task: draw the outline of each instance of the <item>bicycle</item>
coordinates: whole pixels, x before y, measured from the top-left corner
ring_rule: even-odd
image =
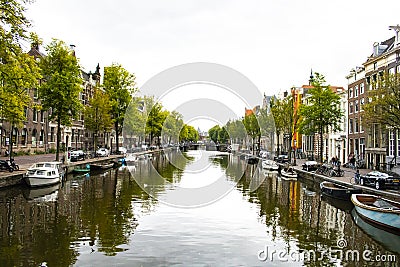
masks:
[[[354,176],[350,178],[350,183],[353,184],[360,184],[360,175],[357,171]]]

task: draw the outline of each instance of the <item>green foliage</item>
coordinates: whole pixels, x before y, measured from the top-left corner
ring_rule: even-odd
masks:
[[[221,131],[221,127],[218,125],[216,125],[214,126],[208,130],[208,133],[210,138],[214,143],[218,143],[219,141],[219,132]]]
[[[227,127],[228,126],[221,127],[218,125],[213,126],[215,127],[210,128],[208,132],[209,134],[210,139],[215,143],[228,143],[228,142],[230,139],[230,132],[228,132]]]
[[[196,129],[192,126],[185,124],[184,124],[180,132],[179,138],[180,140],[180,142],[186,141],[193,142],[197,142],[199,138],[199,134]]]
[[[93,98],[89,100],[89,105],[85,107],[84,111],[85,117],[85,128],[95,133],[95,136],[98,136],[99,132],[108,132],[112,129],[111,111],[111,107],[110,103],[109,96],[99,89],[96,88],[94,92]],[[93,145],[93,147],[97,147],[97,140],[93,140],[96,142]]]
[[[182,128],[184,124],[182,115],[179,112],[175,111],[171,111],[173,112],[170,112],[165,121],[163,125],[163,129],[162,130],[164,138],[166,143],[177,142],[179,141],[179,136]]]
[[[135,79],[135,75],[130,73],[119,64],[114,63],[110,66],[104,68],[104,72],[103,87],[105,91],[109,96],[110,101],[111,105],[111,112],[117,138],[117,141],[122,132],[125,115],[133,94],[137,91]],[[118,141],[117,143],[117,150],[118,148]]]
[[[82,85],[81,72],[78,61],[74,55],[64,42],[59,40],[54,39],[46,48],[47,56],[41,59],[40,64],[45,81],[39,89],[39,95],[44,110],[52,109],[49,118],[57,122],[57,151],[56,158],[58,161],[59,155],[59,147],[61,136],[61,125],[70,126],[74,117],[75,119],[83,107],[79,99],[79,94],[82,90],[81,83]]]
[[[0,115],[4,120],[9,121],[11,125],[20,126],[22,122],[26,119],[24,115],[24,109],[31,105],[31,101],[27,89],[36,87],[40,78],[40,71],[34,59],[21,50],[21,42],[30,40],[26,34],[26,30],[30,25],[28,20],[24,14],[26,1],[10,0],[12,1],[1,1],[0,10],[0,103]]]
[[[227,133],[228,131],[229,136],[233,142],[240,143],[246,136],[246,130],[243,124],[243,122],[240,118],[240,120],[228,121],[225,126]]]
[[[150,134],[150,141],[152,144],[154,136],[155,137],[160,137],[162,132],[164,122],[170,113],[168,111],[164,111],[162,105],[158,102],[151,106],[152,107],[149,113],[148,114],[146,124],[146,134]]]
[[[374,123],[378,123],[395,129],[400,129],[400,74],[390,74],[386,73],[384,76],[380,77],[380,79],[375,83],[373,85],[374,90],[368,91],[368,97],[370,100],[363,107],[364,111],[362,117],[365,124],[369,125]]]
[[[324,76],[318,73],[315,73],[315,77],[312,81],[312,87],[308,92],[310,96],[307,98],[308,104],[306,105],[301,105],[299,114],[302,119],[299,126],[299,132],[308,135],[319,133],[320,137],[320,142],[322,142],[323,135],[329,127],[334,131],[340,131],[340,124],[343,118],[343,113],[340,107],[340,96],[332,91],[329,85],[324,85],[325,81]],[[320,148],[321,162],[323,153],[322,152],[323,147],[320,143]]]
[[[261,132],[256,115],[253,113],[249,115],[246,115],[243,119],[243,124],[245,128],[248,135],[253,139],[258,138],[261,134]]]
[[[147,115],[145,111],[145,99],[141,97],[133,97],[129,105],[125,114],[124,126],[124,130],[127,135],[136,136],[141,137],[139,138],[144,138],[145,134],[146,124],[146,119]]]

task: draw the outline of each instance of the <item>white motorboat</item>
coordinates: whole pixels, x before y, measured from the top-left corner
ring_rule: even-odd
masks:
[[[288,167],[281,169],[281,178],[284,180],[297,180],[297,173],[293,168],[289,166],[290,167]]]
[[[279,167],[276,163],[275,161],[271,160],[264,160],[266,159],[262,160],[262,168],[267,170],[274,171],[278,171]]]
[[[65,173],[61,162],[40,162],[34,164],[30,167],[28,169],[26,173],[24,178],[26,182],[30,187],[34,187],[45,186],[59,183],[62,179]]]

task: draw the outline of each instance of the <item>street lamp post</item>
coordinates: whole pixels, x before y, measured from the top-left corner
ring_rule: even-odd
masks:
[[[293,165],[296,166],[297,165],[296,160],[296,155],[297,145],[297,141],[295,138],[294,143],[294,160]]]

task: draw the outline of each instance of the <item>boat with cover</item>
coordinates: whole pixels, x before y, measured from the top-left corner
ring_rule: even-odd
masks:
[[[278,171],[279,167],[276,163],[276,162],[272,160],[271,160],[266,159],[262,160],[262,168],[267,170],[274,171]]]
[[[286,167],[282,169],[281,170],[281,175],[282,179],[287,180],[297,180],[298,175],[297,174],[293,167],[289,166]]]
[[[370,222],[378,225],[395,231],[399,233],[400,231],[400,202],[395,201],[383,198],[379,196],[367,194],[354,194],[351,196],[351,200],[354,205],[357,212],[362,218]]]
[[[325,181],[324,181],[320,183],[320,188],[322,193],[327,196],[344,200],[350,200],[351,195],[353,194],[357,194],[362,193],[362,190],[331,182]]]
[[[65,173],[61,162],[40,162],[34,164],[30,167],[28,169],[24,176],[25,182],[31,187],[46,186],[55,184],[60,183]]]

